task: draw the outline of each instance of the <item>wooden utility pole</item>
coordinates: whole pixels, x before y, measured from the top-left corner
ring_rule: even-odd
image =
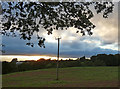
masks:
[[[62,38],[56,38],[57,41],[58,39],[58,49],[57,58],[57,62],[56,75],[56,80],[59,80],[58,74],[59,76],[58,71],[59,73],[59,47],[60,39]]]

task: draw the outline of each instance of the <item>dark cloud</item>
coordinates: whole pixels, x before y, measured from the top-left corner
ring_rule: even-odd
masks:
[[[26,43],[26,41],[22,40],[21,40],[18,38],[7,37],[3,37],[3,41],[2,39],[3,44],[7,45],[3,48],[6,52],[5,54],[12,54],[10,55],[14,54],[19,55],[23,54],[24,56],[24,54],[28,55],[32,54],[31,55],[35,54],[42,55],[47,55],[56,56],[57,52],[57,43],[50,43],[46,42],[46,44],[45,42],[46,48],[41,48],[37,45],[37,41],[33,41],[35,42],[35,47],[30,47],[25,45]],[[103,49],[96,46],[95,46],[94,42],[93,45],[91,42],[91,44],[77,40],[79,41],[67,42],[62,42],[61,40],[60,49],[60,56],[65,57],[79,57],[84,56],[89,57],[93,55],[105,53],[106,54],[116,54],[117,52],[117,51],[109,49]]]
[[[19,39],[17,36],[17,38],[7,37],[3,37],[2,43],[5,44],[5,47],[3,47],[3,50],[7,51],[4,53],[7,54],[40,54],[43,55],[52,54],[56,53],[54,52],[55,50],[55,48],[53,44],[51,42],[50,46],[48,43],[44,43],[46,44],[46,48],[41,48],[37,45],[37,41],[35,41],[35,45],[36,46],[32,47],[26,45],[27,41]],[[51,50],[52,47],[52,50],[54,50],[54,51],[52,51]]]
[[[69,51],[65,51],[61,52],[61,56],[62,54],[65,58],[67,56],[68,57],[79,57],[84,56],[89,57],[93,55],[100,54],[117,54],[118,52],[119,51],[108,49],[104,49],[97,47],[95,48],[91,49],[93,50],[88,50],[82,51],[79,49],[80,50],[75,50],[71,51],[73,50]]]

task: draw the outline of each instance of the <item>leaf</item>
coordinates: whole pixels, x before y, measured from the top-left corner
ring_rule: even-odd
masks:
[[[26,43],[26,45],[30,45],[30,43]]]
[[[76,31],[76,33],[79,33],[79,31]]]

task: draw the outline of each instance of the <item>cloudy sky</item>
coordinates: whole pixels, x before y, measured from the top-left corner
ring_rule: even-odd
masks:
[[[96,14],[94,18],[91,19],[91,20],[96,26],[96,28],[91,31],[93,31],[93,35],[91,36],[85,35],[87,36],[81,36],[81,34],[76,32],[77,29],[73,28],[69,28],[68,30],[57,31],[53,31],[53,34],[51,35],[47,35],[47,31],[45,29],[41,28],[42,30],[39,34],[43,37],[47,38],[45,44],[46,48],[41,48],[37,45],[38,41],[37,41],[34,36],[32,40],[35,44],[35,46],[33,47],[26,46],[27,41],[21,40],[19,36],[15,38],[16,37],[7,37],[3,36],[2,39],[2,43],[6,46],[2,48],[7,52],[3,53],[3,55],[35,55],[53,56],[55,57],[57,53],[57,40],[55,40],[55,37],[59,37],[58,36],[62,38],[60,41],[60,55],[61,57],[70,58],[75,58],[84,56],[89,57],[93,55],[100,54],[114,54],[118,53],[118,6],[116,2],[115,5],[114,10],[112,14],[110,14],[108,19],[104,19],[102,16],[102,14],[98,14],[98,15],[94,12]]]

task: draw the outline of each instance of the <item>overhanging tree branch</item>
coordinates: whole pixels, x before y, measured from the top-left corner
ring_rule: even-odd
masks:
[[[112,13],[114,5],[112,2],[1,2],[2,6],[2,17],[3,17],[1,21],[2,27],[0,30],[0,33],[4,35],[9,36],[12,32],[12,36],[16,36],[15,32],[17,31],[20,33],[21,39],[28,40],[30,41],[31,40],[34,33],[37,32],[37,33],[41,30],[40,27],[41,26],[48,31],[48,35],[52,34],[53,30],[62,30],[70,28],[68,27],[73,27],[79,29],[75,32],[78,33],[80,32],[82,35],[86,35],[85,32],[89,33],[88,34],[88,35],[92,35],[92,31],[91,30],[95,28],[95,25],[89,20],[94,17],[93,11],[91,10],[90,6],[94,5],[94,8],[98,14],[101,13],[103,13],[103,18],[108,18],[109,13]],[[45,42],[45,38],[42,37],[37,34],[37,37],[35,37],[39,40],[38,45],[41,47],[45,47],[44,42]],[[25,45],[29,45],[33,47],[33,45],[34,43],[29,42]]]

